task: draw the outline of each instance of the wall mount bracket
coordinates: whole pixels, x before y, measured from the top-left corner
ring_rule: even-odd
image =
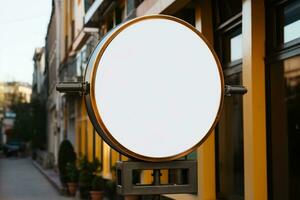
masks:
[[[89,83],[87,82],[61,82],[56,85],[56,90],[61,93],[79,93],[77,94],[81,95],[89,93]]]

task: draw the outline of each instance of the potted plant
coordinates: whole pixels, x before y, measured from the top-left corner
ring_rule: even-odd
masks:
[[[80,197],[83,199],[87,199],[89,196],[89,191],[90,189],[93,176],[93,173],[91,169],[91,164],[88,160],[86,156],[83,156],[79,161],[79,183]]]
[[[65,188],[67,185],[68,179],[67,175],[66,168],[67,163],[75,163],[76,161],[76,154],[74,151],[74,149],[70,141],[68,140],[63,140],[61,144],[59,149],[58,156],[58,165],[60,181]]]
[[[99,160],[95,158],[93,162],[88,161],[88,157],[84,156],[83,157],[79,159],[79,183],[80,197],[83,199],[87,199],[89,196],[89,190],[91,189],[91,185],[93,177],[99,173],[101,169],[101,164]]]
[[[91,186],[91,183],[93,176],[89,171],[81,171],[79,174],[79,183],[80,197],[83,199],[87,199],[89,195],[89,191]]]
[[[101,171],[101,164],[99,160],[98,159],[94,159],[93,162],[90,163],[90,169],[93,174],[96,175]]]
[[[107,182],[106,180],[105,189],[105,193],[107,194],[109,199],[116,199],[116,193],[117,185],[115,180],[108,180]]]
[[[76,164],[72,162],[68,162],[70,163],[67,163],[66,169],[68,182],[67,183],[68,191],[71,196],[75,196],[77,189],[78,183],[77,185],[78,181],[78,176],[79,174]]]
[[[102,200],[103,198],[103,192],[105,183],[103,178],[99,176],[94,176],[92,181],[91,190],[90,192],[91,200]]]

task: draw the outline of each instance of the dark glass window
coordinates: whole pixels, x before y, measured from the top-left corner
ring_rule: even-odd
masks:
[[[116,7],[115,12],[115,24],[117,25],[121,23],[124,19],[125,18],[124,15],[125,17],[124,11],[124,7]]]
[[[268,181],[269,199],[274,200],[278,200],[285,199],[289,200],[300,199],[300,161],[299,157],[300,153],[300,77],[300,0],[294,1],[273,1],[276,3],[269,3],[266,8],[267,18],[266,24],[267,54],[266,76],[267,94],[267,113],[268,155]]]
[[[191,2],[187,4],[184,8],[181,9],[177,12],[173,14],[174,16],[179,18],[185,21],[194,26],[195,26],[195,8],[194,3],[192,0]]]
[[[244,169],[243,146],[243,107],[242,96],[238,95],[224,98],[224,105],[220,120],[218,124],[215,136],[216,144],[216,179],[217,199],[236,200],[244,199]],[[242,2],[238,0],[232,0],[228,1],[222,0],[216,0],[214,6],[214,14],[216,17],[214,22],[215,28],[215,45],[217,53],[221,61],[225,80],[225,84],[232,85],[242,85],[242,17],[241,13],[242,7]]]
[[[285,43],[289,42],[298,38],[300,38],[300,3],[296,1],[297,2],[292,3],[284,8],[284,16],[283,39],[284,43]]]
[[[220,51],[219,51],[221,62],[222,60],[222,67],[224,70],[224,74],[227,75],[230,68],[231,68],[231,71],[235,69],[232,69],[237,66],[241,67],[242,57],[242,32],[240,24],[239,26],[233,28],[224,32],[220,31],[217,35],[218,39],[217,41],[220,41],[219,46]],[[233,73],[237,73],[236,69]],[[241,68],[239,68],[240,72]]]
[[[237,13],[241,12],[242,5],[242,1],[240,0],[221,0],[215,5],[217,6],[218,18],[217,25],[221,24],[225,22],[236,15]]]
[[[285,47],[289,47],[294,44],[299,43],[300,39],[300,1],[298,0],[291,1],[285,0],[287,1],[281,1],[273,3],[270,2],[266,7],[267,19],[268,23],[266,25],[267,30],[269,30],[267,37],[268,39],[268,52],[275,51],[279,51]]]
[[[299,157],[300,153],[300,80],[300,56],[296,56],[276,63],[270,66],[270,92],[271,96],[270,100],[271,114],[271,140],[269,148],[271,148],[272,153],[271,158],[273,166],[270,170],[272,170],[273,180],[277,181],[273,185],[273,191],[276,187],[279,191],[287,193],[278,195],[283,195],[284,199],[289,199],[291,200],[300,198],[300,161]],[[277,199],[275,195],[273,199]]]
[[[244,189],[244,176],[243,153],[243,127],[242,104],[242,95],[234,95],[231,97],[226,97],[224,101],[224,105],[222,114],[218,126],[218,130],[216,136],[217,152],[217,195],[219,198],[230,199],[243,199]],[[225,83],[231,85],[241,85],[241,72],[225,77]]]

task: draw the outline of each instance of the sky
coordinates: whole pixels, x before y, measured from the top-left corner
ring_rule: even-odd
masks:
[[[37,47],[41,47],[45,45],[45,39],[47,28],[49,22],[52,6],[51,0],[0,0],[0,82],[7,81],[18,81],[32,83],[33,61],[34,49]]]

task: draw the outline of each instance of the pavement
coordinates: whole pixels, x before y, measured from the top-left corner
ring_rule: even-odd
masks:
[[[52,169],[44,169],[39,163],[34,160],[31,160],[33,165],[37,168],[40,173],[54,186],[60,194],[66,194],[65,188],[62,185],[59,176],[59,174]]]
[[[32,163],[31,159],[25,158],[0,158],[0,200],[72,200],[73,198],[62,196],[59,193],[51,184],[38,170]]]

